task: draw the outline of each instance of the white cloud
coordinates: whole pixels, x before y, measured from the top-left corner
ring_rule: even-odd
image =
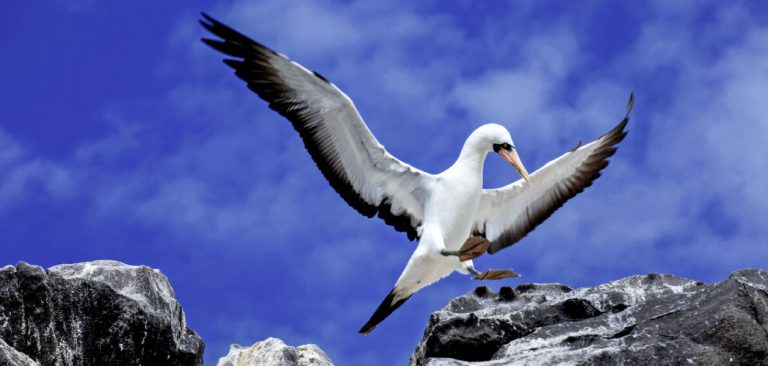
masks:
[[[549,78],[543,78],[533,74],[526,70],[512,70],[508,71],[492,71],[487,73],[480,78],[458,86],[455,95],[457,102],[469,110],[471,118],[486,122],[500,122],[506,124],[508,120],[518,124],[530,123],[533,116],[544,107],[554,86]]]
[[[75,177],[65,166],[40,158],[32,156],[24,149],[23,145],[13,140],[4,130],[0,129],[0,213],[11,206],[29,199],[61,199],[71,197],[75,192]]]
[[[244,33],[267,38],[259,41],[269,44],[273,43],[282,45],[285,49],[283,53],[290,55],[301,55],[303,59],[321,57],[327,53],[342,51],[355,46],[359,42],[361,29],[354,23],[355,19],[348,16],[347,11],[337,4],[332,5],[326,2],[295,2],[288,6],[283,2],[278,1],[250,2],[235,2],[220,16],[230,24]],[[281,14],[277,18],[274,14]]]
[[[11,138],[4,130],[0,129],[0,147],[3,147],[0,150],[0,163],[4,167],[11,164],[15,161],[20,159],[22,155],[22,149],[20,144],[12,140]]]
[[[478,118],[482,121],[501,121],[511,127],[523,127],[531,122],[532,117],[547,111],[550,103],[567,76],[574,71],[580,62],[579,57],[578,41],[564,29],[557,29],[557,31],[528,40],[521,48],[521,56],[525,57],[519,63],[497,68],[489,68],[483,65],[477,65],[486,72],[467,80],[457,80],[454,85],[453,97],[455,102],[470,113],[470,118]]]

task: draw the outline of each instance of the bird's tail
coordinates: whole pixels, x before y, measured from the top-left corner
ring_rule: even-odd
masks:
[[[396,286],[386,297],[382,302],[368,321],[359,331],[360,334],[368,334],[382,321],[411,297],[412,293],[404,297],[398,294],[398,290]]]

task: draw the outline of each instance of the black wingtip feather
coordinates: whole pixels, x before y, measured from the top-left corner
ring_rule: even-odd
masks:
[[[220,41],[207,38],[202,38],[201,41],[207,45],[217,50],[226,54],[230,54],[224,50],[225,46],[225,42]]]
[[[221,24],[214,19],[205,13],[201,13],[201,16],[205,19],[200,19],[199,22],[202,26],[213,33],[215,33],[214,28],[217,24]]]
[[[368,321],[359,331],[360,334],[366,335],[375,329],[376,326],[411,297],[410,295],[395,302],[394,299],[396,295],[396,289],[393,289],[385,298]]]
[[[266,47],[235,30],[211,17],[204,13],[202,15],[208,23],[202,20],[199,21],[202,26],[210,32],[223,39],[228,43],[237,43],[242,47],[247,44],[251,44],[262,49],[267,49]]]
[[[227,65],[236,70],[242,67],[244,63],[243,61],[231,59],[223,59],[222,61]]]

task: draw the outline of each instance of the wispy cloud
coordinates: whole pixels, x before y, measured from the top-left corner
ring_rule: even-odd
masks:
[[[97,4],[98,0],[68,0],[64,1],[56,1],[59,5],[63,6],[66,10],[72,13],[80,13],[90,11]]]
[[[556,107],[560,95],[568,76],[574,72],[580,58],[578,40],[565,29],[557,29],[555,32],[528,40],[521,47],[526,58],[519,63],[501,68],[485,68],[485,72],[477,76],[455,81],[453,95],[455,105],[466,110],[468,119],[482,123],[495,122],[507,125],[512,131],[521,132],[527,136],[525,145],[532,146],[551,145],[548,141],[557,142],[559,138],[573,135],[573,128],[566,128],[565,124],[577,122],[573,111],[566,107]],[[583,124],[579,129],[583,131]]]
[[[75,177],[65,166],[40,158],[33,156],[18,142],[13,140],[4,130],[0,129],[0,213],[9,207],[25,200],[34,199],[46,200],[51,199],[60,199],[69,197],[76,191]]]

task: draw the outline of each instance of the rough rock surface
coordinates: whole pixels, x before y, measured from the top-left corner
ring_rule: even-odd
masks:
[[[7,266],[0,269],[0,365],[29,365],[38,363],[42,365],[202,365],[204,344],[194,331],[186,327],[184,314],[166,277],[158,271],[142,266],[131,266],[112,261],[96,261],[84,263],[53,266],[47,270],[21,262],[15,266]]]
[[[703,365],[768,365],[768,272],[759,270],[743,270],[732,273],[726,281],[709,284],[668,275],[633,276],[591,288],[572,289],[560,284],[525,284],[514,288],[502,287],[497,294],[484,286],[451,301],[446,308],[432,314],[424,335],[411,360],[410,365],[464,365],[632,365],[647,364],[680,365],[688,364]]]
[[[295,347],[287,346],[281,339],[269,338],[263,341],[258,342],[249,347],[243,347],[239,345],[232,345],[228,354],[218,360],[217,366],[326,366],[333,366],[331,359],[317,346],[312,344]]]
[[[40,365],[38,363],[22,353],[19,352],[5,343],[1,338],[0,340],[0,365],[7,366],[5,365],[24,366],[31,366]]]

